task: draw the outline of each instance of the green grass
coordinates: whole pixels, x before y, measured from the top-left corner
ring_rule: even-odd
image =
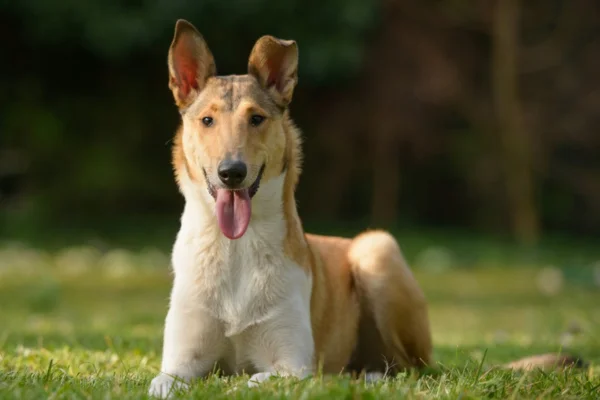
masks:
[[[274,380],[254,389],[246,389],[246,377],[224,378],[214,377],[196,382],[189,398],[254,398],[258,399],[357,398],[547,398],[576,399],[600,397],[600,288],[594,277],[594,262],[600,260],[598,251],[553,254],[550,250],[522,253],[511,250],[514,256],[502,258],[504,245],[483,244],[473,237],[473,255],[468,255],[468,241],[444,241],[423,235],[408,241],[408,257],[429,300],[437,371],[422,375],[402,374],[375,384],[354,381],[342,376],[319,376],[304,381]],[[163,321],[166,313],[170,281],[166,246],[156,249],[99,251],[91,247],[62,248],[55,246],[49,250],[38,250],[12,244],[0,247],[0,398],[24,398],[113,399],[145,398],[150,381],[159,369]],[[506,371],[493,367],[515,358],[550,351],[569,351],[584,357],[591,364],[583,370],[522,373]]]

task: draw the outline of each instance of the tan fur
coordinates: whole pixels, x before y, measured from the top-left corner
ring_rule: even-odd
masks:
[[[301,135],[291,119],[288,108],[297,80],[298,48],[295,42],[266,36],[259,39],[249,55],[248,75],[217,76],[213,57],[202,37],[191,24],[179,20],[169,54],[169,85],[182,114],[182,125],[174,138],[173,165],[177,182],[187,201],[194,204],[193,215],[200,215],[209,227],[203,237],[192,236],[179,244],[182,273],[193,275],[194,262],[202,262],[205,268],[210,268],[212,259],[230,268],[231,254],[234,244],[223,240],[211,219],[214,201],[208,194],[209,184],[218,185],[215,170],[222,159],[233,158],[244,161],[249,168],[246,186],[255,180],[264,164],[263,182],[282,198],[272,199],[274,208],[266,209],[253,201],[252,221],[269,221],[269,213],[282,214],[282,236],[262,248],[252,249],[258,257],[263,250],[269,258],[256,261],[268,267],[271,258],[281,260],[310,278],[310,321],[314,351],[313,367],[320,366],[324,372],[396,370],[423,367],[432,363],[432,346],[426,299],[410,270],[395,239],[388,233],[378,230],[365,232],[352,239],[305,234],[297,211],[294,194],[301,170]],[[185,313],[187,290],[203,291],[203,284],[215,295],[232,302],[231,294],[205,279],[210,272],[218,279],[219,271],[207,271],[198,282],[183,282],[178,294]],[[267,118],[259,127],[249,124],[249,118],[257,113]],[[261,272],[254,279],[287,279],[296,275],[269,276]],[[267,301],[261,291],[247,294],[259,302]],[[191,240],[212,244],[210,248],[193,248]],[[265,225],[263,236],[277,227],[275,220]],[[155,384],[157,394],[169,381],[164,379]],[[243,318],[234,308],[230,317],[236,322]],[[207,115],[215,121],[207,127],[202,121]],[[208,322],[222,326],[214,317],[206,316]],[[170,335],[188,335],[185,331],[174,330]],[[260,243],[261,237],[256,236],[251,243]],[[282,181],[280,188],[272,185]],[[235,341],[222,346],[234,346]],[[515,362],[511,367],[523,367]]]
[[[504,365],[503,368],[508,369],[523,370],[528,371],[540,369],[546,371],[551,370],[575,367],[580,368],[584,368],[588,366],[588,363],[575,356],[567,354],[547,353],[548,354],[535,355],[517,360]]]

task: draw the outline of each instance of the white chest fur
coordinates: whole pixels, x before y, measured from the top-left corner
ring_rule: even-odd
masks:
[[[273,317],[284,310],[284,304],[288,304],[291,296],[309,304],[310,294],[310,279],[297,264],[284,255],[283,242],[285,235],[285,223],[280,204],[274,203],[269,184],[277,185],[281,182],[270,182],[258,192],[253,202],[252,220],[244,236],[236,240],[229,240],[219,230],[212,209],[204,204],[188,200],[181,221],[181,227],[174,246],[172,258],[177,289],[172,295],[183,296],[176,301],[188,303],[191,308],[199,307],[223,323],[226,336],[231,336],[241,332],[249,326]],[[293,292],[301,296],[292,296]]]

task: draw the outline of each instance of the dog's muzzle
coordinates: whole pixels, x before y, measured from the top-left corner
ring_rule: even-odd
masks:
[[[258,191],[265,168],[265,164],[263,164],[260,169],[256,179],[248,188],[249,196],[252,198]],[[242,173],[242,166],[234,166],[232,169],[229,165],[223,168],[224,174],[230,174],[224,179],[231,179],[232,172],[234,176],[233,181],[240,179],[239,177]],[[202,169],[207,185],[207,189],[210,195],[216,200],[216,189],[209,178],[205,168]],[[218,174],[220,179],[226,186],[232,190],[241,190],[241,188],[235,188],[233,184],[231,185],[224,183],[221,174],[221,167],[224,162],[222,162],[219,166]],[[243,166],[243,177],[237,185],[247,176],[247,167],[243,162],[239,162]],[[238,163],[238,162],[232,162],[233,163]]]

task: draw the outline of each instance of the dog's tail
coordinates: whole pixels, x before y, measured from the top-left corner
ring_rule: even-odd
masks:
[[[550,353],[535,355],[519,359],[503,365],[502,368],[517,370],[523,370],[527,371],[536,369],[549,370],[567,368],[587,368],[588,364],[587,362],[575,355],[570,354]]]

